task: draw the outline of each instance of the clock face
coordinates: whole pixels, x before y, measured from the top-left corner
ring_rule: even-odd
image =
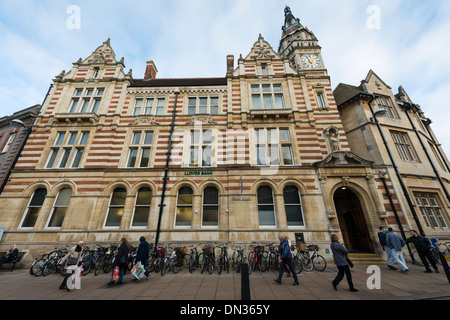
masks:
[[[313,54],[307,54],[309,55],[305,55],[301,58],[302,64],[305,68],[316,68],[320,66],[321,64],[319,57]]]

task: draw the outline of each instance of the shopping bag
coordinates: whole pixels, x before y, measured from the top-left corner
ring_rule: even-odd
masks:
[[[84,272],[84,268],[81,266],[79,267],[75,270],[75,277],[77,278],[81,278],[81,276],[82,276]]]
[[[119,266],[116,266],[114,269],[112,280],[117,280],[119,277]]]
[[[139,260],[134,266],[131,272],[132,276],[133,276],[137,279],[141,279],[144,275],[145,271],[145,269],[141,262]]]

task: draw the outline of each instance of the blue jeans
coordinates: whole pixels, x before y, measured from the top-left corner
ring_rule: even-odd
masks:
[[[392,249],[387,246],[388,245],[384,246],[385,251],[387,256],[388,261],[388,265],[391,266],[393,266],[395,262],[395,259],[392,253]]]
[[[394,248],[392,248],[391,251],[393,255],[396,262],[401,266],[403,271],[409,270],[408,269],[408,267],[407,267],[404,259],[402,254],[402,250],[398,251]]]

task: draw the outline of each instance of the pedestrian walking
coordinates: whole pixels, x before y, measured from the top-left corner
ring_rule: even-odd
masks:
[[[427,238],[422,236],[418,234],[416,230],[411,230],[410,232],[412,236],[406,240],[406,243],[413,243],[425,268],[426,268],[425,273],[430,273],[432,272],[429,265],[428,260],[434,269],[436,273],[440,273],[439,272],[438,268],[431,254],[431,249],[432,247],[430,242]]]
[[[387,231],[386,227],[382,226],[379,227],[380,232],[378,232],[378,237],[381,245],[383,249],[386,253],[388,262],[388,268],[392,270],[396,270],[398,269],[394,267],[395,259],[392,253],[391,247],[387,246],[386,239],[386,235]]]
[[[402,267],[401,272],[405,273],[410,270],[409,269],[406,265],[404,258],[402,254],[402,247],[405,246],[406,242],[399,236],[397,234],[393,233],[393,229],[390,227],[388,228],[388,232],[386,235],[386,241],[387,245],[391,248],[395,261]]]
[[[114,284],[114,280],[113,278],[115,270],[115,267],[118,267],[119,271],[118,280],[117,284],[122,284],[123,282],[123,277],[128,264],[128,258],[132,248],[126,238],[122,238],[120,241],[120,245],[118,249],[118,252],[114,259],[112,263],[112,272],[111,279],[108,285],[112,285]]]
[[[281,284],[281,280],[285,269],[286,264],[287,265],[291,271],[294,278],[294,283],[291,285],[299,285],[297,274],[294,271],[294,269],[292,259],[292,254],[291,249],[289,245],[289,241],[287,235],[285,234],[280,233],[278,237],[279,237],[280,242],[279,249],[281,262],[280,265],[278,278],[274,280],[276,282],[280,284]]]
[[[135,260],[136,265],[139,262],[144,266],[146,279],[149,277],[150,273],[147,269],[148,262],[149,258],[150,245],[149,244],[146,240],[144,236],[141,236],[139,240],[140,240],[140,243],[138,248]],[[135,278],[131,281],[135,282],[139,280]]]
[[[59,288],[60,290],[64,290],[71,291],[67,285],[67,281],[75,272],[76,268],[82,265],[82,254],[84,245],[84,241],[79,241],[76,246],[72,247],[66,255],[60,260],[59,264],[61,268],[65,269],[65,275],[63,280]]]
[[[331,234],[331,243],[330,247],[332,251],[333,255],[334,262],[338,269],[338,274],[332,282],[333,287],[337,292],[337,287],[344,277],[344,275],[346,276],[350,291],[355,292],[359,291],[354,287],[354,285],[352,281],[352,277],[350,267],[348,261],[348,251],[343,244],[339,243],[339,237],[335,234]]]

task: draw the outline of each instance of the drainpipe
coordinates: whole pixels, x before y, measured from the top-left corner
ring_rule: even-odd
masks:
[[[377,118],[373,109],[372,103],[375,98],[375,95],[366,92],[365,94],[372,96],[368,103],[375,122],[387,151],[390,159],[399,181],[401,186],[402,190],[417,226],[421,235],[425,237],[425,234],[417,215],[410,197],[402,178],[398,168],[395,162],[382,130],[381,126]]]
[[[433,170],[435,174],[435,175],[439,182],[449,202],[450,202],[450,197],[449,193],[442,180],[431,158],[419,133],[410,116],[408,111],[412,109],[413,105],[409,103],[405,103],[405,112],[412,127],[415,132],[422,147]]]
[[[155,240],[154,254],[155,254],[158,246],[159,238],[160,234],[161,220],[163,212],[165,196],[166,188],[168,177],[169,167],[171,152],[172,141],[172,137],[174,130],[176,112],[176,108],[179,92],[178,87],[175,91],[175,100],[173,110],[171,123],[170,130],[169,141],[167,154],[166,163],[164,171],[163,185],[161,197],[161,202],[159,212],[158,222],[156,235]]]

